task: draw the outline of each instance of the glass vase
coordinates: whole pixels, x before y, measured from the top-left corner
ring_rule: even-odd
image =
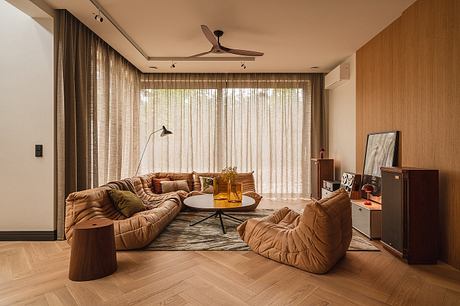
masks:
[[[214,179],[213,186],[213,197],[215,201],[222,201],[227,200],[228,196],[228,190],[225,185],[219,184],[218,179]]]
[[[233,203],[241,203],[242,201],[242,183],[229,182],[227,187],[228,193],[228,202]]]

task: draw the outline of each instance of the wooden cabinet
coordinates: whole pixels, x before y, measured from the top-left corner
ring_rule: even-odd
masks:
[[[438,187],[438,170],[407,168],[382,168],[382,242],[385,247],[394,254],[401,257],[411,264],[425,264],[436,263],[438,256]]]
[[[313,158],[315,159],[311,159],[311,198],[318,200],[321,199],[321,192],[322,184],[323,180],[333,180],[334,176],[334,159],[319,159]]]
[[[381,205],[377,203],[373,203],[373,201],[371,205],[364,205],[365,199],[360,199],[358,200],[351,200],[352,206],[352,224],[354,228],[371,239],[381,239],[381,230],[382,226],[381,219]]]

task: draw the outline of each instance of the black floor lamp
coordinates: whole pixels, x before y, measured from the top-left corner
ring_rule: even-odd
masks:
[[[172,134],[174,134],[164,126],[161,126],[163,127],[151,133],[150,134],[147,141],[145,145],[136,171],[135,176],[137,176],[140,166],[144,156],[145,152],[150,140],[153,135],[154,134],[161,131],[160,137],[163,137]]]

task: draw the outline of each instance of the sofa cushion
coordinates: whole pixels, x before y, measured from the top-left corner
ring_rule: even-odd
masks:
[[[163,193],[167,193],[176,191],[183,190],[187,192],[190,192],[190,190],[186,180],[175,180],[171,181],[162,181],[161,184],[161,188]]]
[[[194,184],[194,177],[193,172],[187,173],[166,172],[165,172],[157,172],[154,174],[155,178],[168,178],[173,181],[178,180],[186,180],[189,188],[189,190],[193,190]]]
[[[155,194],[159,194],[163,193],[161,185],[161,182],[166,181],[170,181],[170,178],[168,177],[164,177],[166,178],[153,178],[152,182],[153,190]]]
[[[142,202],[140,198],[139,198],[133,193],[129,191],[125,191],[113,189],[109,190],[108,189],[108,193],[113,202],[114,206],[126,217],[130,217],[136,213],[145,210],[145,207]]]
[[[201,192],[206,193],[213,193],[214,191],[214,185],[213,187],[214,182],[214,178],[210,177],[204,177],[200,176],[199,179],[200,179],[201,191]]]

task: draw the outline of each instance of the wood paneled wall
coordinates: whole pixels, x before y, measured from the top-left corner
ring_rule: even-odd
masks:
[[[402,166],[428,167],[440,170],[440,254],[442,259],[456,268],[460,268],[460,76],[460,0],[418,0],[402,14],[403,15],[357,51],[357,84],[356,161],[358,171],[362,171],[366,135],[370,132],[397,130],[401,131],[400,146],[400,162]]]

